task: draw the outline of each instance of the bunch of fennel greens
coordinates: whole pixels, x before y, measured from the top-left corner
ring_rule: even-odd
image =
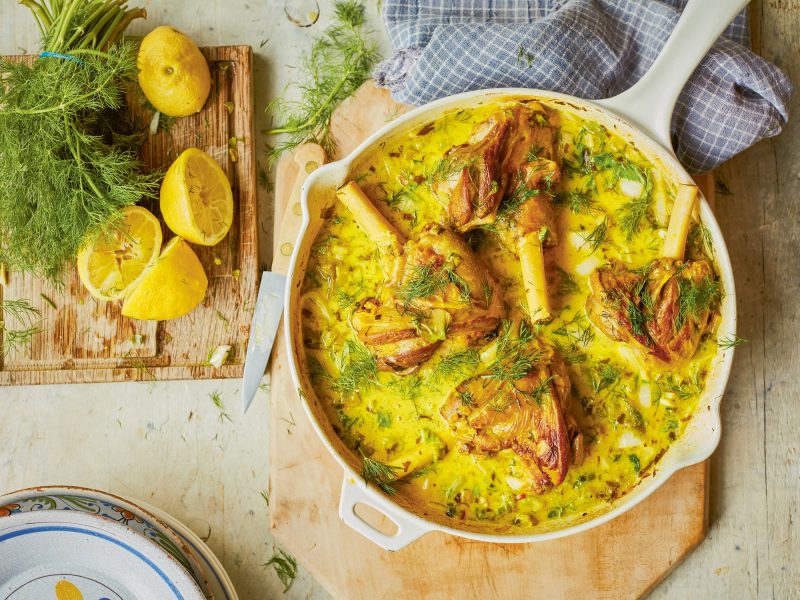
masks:
[[[286,138],[274,146],[268,148],[268,162],[272,166],[282,153],[306,142],[312,141],[321,145],[329,156],[335,151],[335,142],[330,134],[330,120],[335,108],[369,78],[372,68],[379,57],[375,44],[366,40],[364,26],[366,22],[364,5],[354,0],[340,0],[334,3],[334,22],[313,45],[311,51],[305,57],[300,78],[302,82],[299,86],[302,99],[295,101],[277,98],[267,106],[267,113],[280,120],[282,124],[266,131],[267,135],[287,134]]]
[[[85,241],[109,229],[125,206],[132,205],[155,190],[155,178],[140,172],[136,154],[136,138],[123,131],[118,111],[123,107],[127,85],[137,77],[135,47],[117,41],[132,19],[146,16],[143,9],[126,9],[126,0],[21,0],[33,13],[42,35],[43,55],[28,63],[0,60],[0,165],[0,263],[56,281]]]

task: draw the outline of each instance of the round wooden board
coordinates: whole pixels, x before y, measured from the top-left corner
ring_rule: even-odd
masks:
[[[307,419],[286,365],[287,357],[283,336],[279,331],[271,368],[270,449],[270,511],[272,534],[281,546],[297,558],[335,597],[351,599],[400,598],[549,598],[639,598],[653,588],[704,539],[707,529],[708,461],[682,470],[647,500],[617,519],[579,535],[539,544],[488,544],[432,532],[397,553],[385,552],[339,521],[338,508],[343,472],[317,437]],[[336,158],[344,156],[377,128],[409,108],[394,102],[386,91],[367,83],[334,113],[333,130],[339,142]],[[276,182],[276,223],[281,223],[297,169],[290,156],[280,162]],[[713,178],[703,177],[697,180],[708,200],[713,197]],[[275,240],[291,239],[292,232],[276,231]]]

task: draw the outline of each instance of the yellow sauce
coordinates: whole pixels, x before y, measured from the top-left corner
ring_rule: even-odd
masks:
[[[568,365],[573,388],[571,411],[586,439],[586,458],[580,466],[571,466],[564,482],[541,496],[531,493],[525,467],[511,449],[489,456],[464,454],[438,410],[455,386],[480,370],[480,365],[444,379],[436,369],[441,360],[464,346],[448,339],[416,373],[404,376],[382,372],[361,383],[354,394],[340,394],[333,383],[348,363],[348,340],[357,340],[348,318],[364,297],[379,296],[385,284],[378,251],[339,202],[331,210],[316,240],[303,288],[303,333],[307,366],[314,389],[339,437],[359,455],[389,464],[406,456],[434,456],[434,462],[392,486],[425,516],[444,524],[473,530],[522,534],[564,527],[608,510],[614,500],[628,493],[645,475],[652,474],[655,463],[683,431],[697,405],[711,360],[718,350],[713,333],[706,333],[693,360],[679,368],[646,364],[622,343],[611,341],[590,323],[584,313],[589,272],[613,259],[637,268],[658,257],[675,191],[675,182],[665,181],[644,156],[603,127],[560,109],[559,159],[576,162],[582,152],[624,158],[652,187],[652,206],[630,242],[619,225],[620,207],[647,192],[645,184],[621,170],[611,168],[587,174],[562,166],[561,197],[567,199],[570,192],[584,192],[591,200],[591,210],[574,213],[566,202],[558,210],[558,246],[545,250],[550,292],[555,318],[538,333],[543,340],[559,348]],[[430,125],[394,137],[353,166],[351,173],[379,209],[405,235],[413,239],[429,223],[446,223],[445,209],[428,184],[447,149],[467,141],[473,127],[498,108],[497,104],[446,113]],[[525,302],[518,259],[493,236],[484,234],[477,253],[501,284],[512,321],[523,319]],[[705,249],[694,235],[687,250],[690,257],[700,257]],[[597,229],[605,220],[606,232],[602,239]],[[447,446],[442,457],[437,459],[441,445]]]

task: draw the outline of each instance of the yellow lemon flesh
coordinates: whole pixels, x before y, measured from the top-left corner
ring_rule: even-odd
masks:
[[[142,320],[166,320],[180,317],[192,311],[204,298],[208,283],[202,264],[187,242],[177,236],[168,242],[159,258],[144,275],[138,284],[126,297],[121,311],[124,316]]]
[[[170,229],[178,235],[195,244],[211,246],[221,241],[228,232],[233,221],[233,198],[230,184],[223,170],[213,158],[203,151],[196,148],[189,148],[181,154],[169,168],[162,184],[160,194],[160,206],[163,218]]]
[[[103,301],[116,300],[124,297],[139,281],[147,268],[151,264],[158,258],[162,241],[161,225],[154,215],[144,208],[137,206],[124,208],[122,217],[111,230],[102,234],[79,252],[77,259],[78,274],[83,284],[94,297]]]
[[[155,29],[143,38],[137,57],[138,77],[140,86],[146,97],[157,110],[166,115],[177,117],[190,115],[200,111],[205,103],[210,91],[211,79],[208,64],[198,48],[191,39],[179,31],[169,26],[162,26]]]

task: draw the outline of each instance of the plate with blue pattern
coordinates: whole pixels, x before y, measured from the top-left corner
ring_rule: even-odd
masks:
[[[204,600],[204,595],[193,579],[175,559],[161,548],[123,525],[96,515],[77,511],[45,511],[10,514],[0,519],[0,600],[40,600],[44,598],[59,600],[130,600],[145,599],[172,600]]]

